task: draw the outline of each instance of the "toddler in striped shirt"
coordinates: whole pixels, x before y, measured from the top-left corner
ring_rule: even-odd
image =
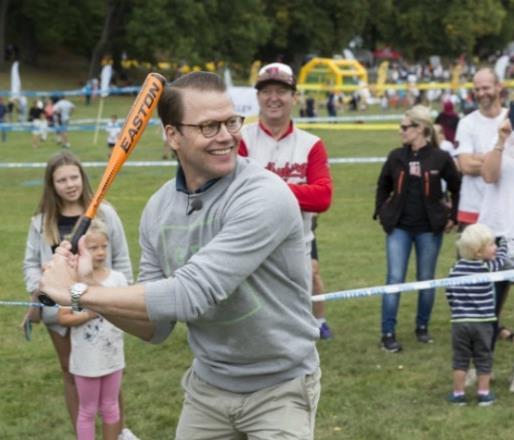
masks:
[[[480,281],[475,283],[466,285],[449,286],[446,290],[446,294],[451,311],[453,362],[453,391],[448,398],[449,402],[456,405],[463,405],[467,403],[465,392],[466,373],[471,360],[476,368],[478,379],[478,405],[483,406],[490,406],[495,400],[494,394],[490,390],[490,380],[493,361],[493,354],[492,345],[496,324],[494,284],[490,281]],[[457,247],[460,257],[450,271],[449,277],[455,277],[469,275],[477,275],[502,270],[507,262],[507,241],[503,238],[499,238],[496,243],[494,235],[487,226],[480,224],[476,224],[466,227],[457,243]]]

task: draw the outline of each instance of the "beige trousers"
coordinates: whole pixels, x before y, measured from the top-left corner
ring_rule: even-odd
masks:
[[[315,417],[320,394],[320,384],[321,372],[318,368],[312,375],[308,375],[251,393],[242,394],[225,391],[205,383],[189,368],[182,380],[182,386],[185,391],[185,398],[176,433],[176,440],[273,440],[277,439],[292,440],[314,440]]]

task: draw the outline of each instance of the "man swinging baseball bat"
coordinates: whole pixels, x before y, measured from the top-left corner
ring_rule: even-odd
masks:
[[[315,344],[320,332],[312,315],[309,294],[310,265],[305,256],[301,213],[293,194],[280,178],[247,159],[237,156],[243,117],[236,114],[223,82],[216,74],[193,71],[167,86],[157,106],[169,142],[179,161],[176,177],[165,183],[150,199],[142,215],[140,229],[141,260],[138,284],[123,288],[106,288],[91,284],[87,268],[91,261],[83,242],[79,240],[79,257],[73,256],[70,242],[61,244],[43,277],[41,290],[59,304],[88,308],[101,314],[126,331],[154,343],[160,343],[170,335],[178,320],[188,325],[190,347],[196,358],[181,382],[185,390],[185,400],[176,433],[176,439],[212,439],[214,432],[219,439],[277,437],[314,439],[314,422],[320,391],[319,360]],[[78,280],[84,286],[79,289],[73,287]]]

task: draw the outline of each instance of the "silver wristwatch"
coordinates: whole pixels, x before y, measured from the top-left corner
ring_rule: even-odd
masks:
[[[81,311],[82,309],[79,304],[80,298],[87,290],[89,286],[87,284],[78,282],[80,283],[78,283],[73,284],[70,288],[71,302],[71,306],[73,311]]]

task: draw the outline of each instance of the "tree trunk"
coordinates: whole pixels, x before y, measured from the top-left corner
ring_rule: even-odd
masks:
[[[9,2],[9,0],[0,0],[0,67],[4,66],[5,60],[5,32],[6,28],[5,26],[6,22],[6,18]]]
[[[102,57],[105,53],[106,49],[108,46],[109,39],[112,32],[113,24],[116,12],[121,3],[119,0],[109,0],[107,4],[107,10],[102,33],[93,51],[90,63],[88,78],[89,79],[93,78],[98,75],[100,68],[100,64]]]

